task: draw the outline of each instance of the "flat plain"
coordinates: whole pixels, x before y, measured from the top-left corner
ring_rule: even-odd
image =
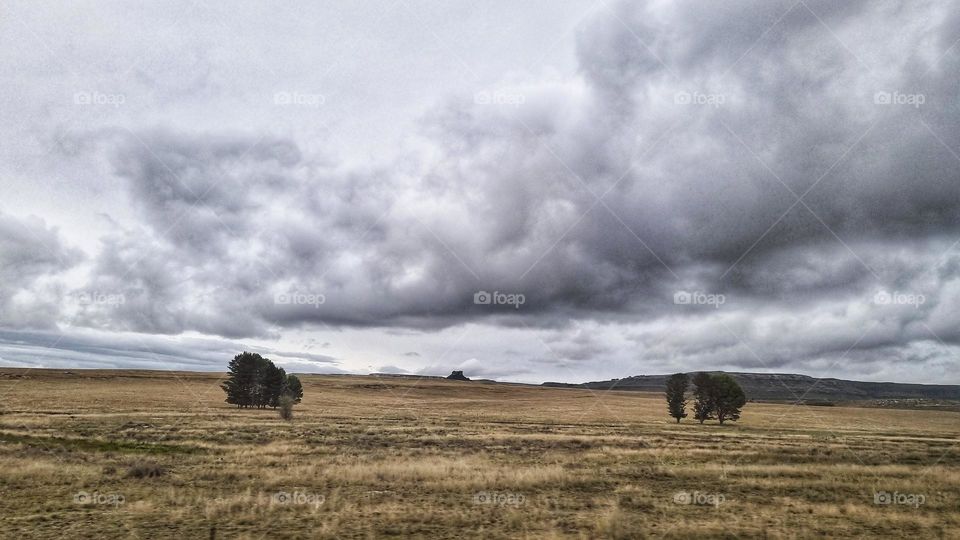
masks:
[[[960,412],[749,404],[737,424],[673,423],[659,394],[385,377],[303,375],[305,397],[288,423],[273,410],[238,409],[225,403],[218,373],[2,369],[0,376],[0,536],[14,538],[661,538],[960,537]]]

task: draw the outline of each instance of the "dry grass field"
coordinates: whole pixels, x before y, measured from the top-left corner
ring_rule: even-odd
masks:
[[[671,423],[660,395],[429,380],[336,376],[304,376],[305,398],[291,423],[281,420],[275,410],[238,410],[224,403],[218,374],[86,371],[73,372],[2,369],[0,379],[0,535],[5,538],[526,538],[808,538],[813,537],[960,538],[960,413],[748,404],[741,422],[733,425]]]

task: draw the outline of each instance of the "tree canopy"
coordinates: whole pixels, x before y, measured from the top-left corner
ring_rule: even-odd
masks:
[[[694,396],[695,400],[694,407],[694,418],[702,424],[705,421],[713,418],[713,398],[712,379],[710,374],[701,372],[694,375],[693,382],[695,386],[694,391]]]
[[[687,400],[685,395],[689,385],[689,378],[687,374],[683,373],[678,373],[669,377],[666,386],[666,398],[670,415],[676,419],[678,423],[687,416],[686,409]]]
[[[277,407],[280,403],[281,396],[288,395],[298,404],[303,398],[302,384],[296,376],[287,374],[283,368],[278,367],[270,360],[258,354],[245,351],[235,356],[228,364],[228,378],[221,386],[226,394],[226,402],[241,408],[254,407],[260,408]]]
[[[712,375],[713,383],[713,398],[714,414],[721,425],[727,420],[735,421],[740,418],[741,409],[746,403],[746,397],[744,392],[740,386],[733,377],[724,373]]]
[[[740,419],[741,409],[746,403],[746,395],[735,379],[730,375],[723,373],[707,373],[701,372],[695,374],[692,379],[694,386],[693,395],[695,400],[694,405],[694,418],[702,424],[708,419],[717,419],[721,425],[727,420],[734,421]],[[681,397],[677,395],[680,381],[678,374],[670,377],[667,383],[667,400],[671,415],[679,422],[681,417],[686,417],[681,404]],[[683,416],[675,415],[682,412]]]

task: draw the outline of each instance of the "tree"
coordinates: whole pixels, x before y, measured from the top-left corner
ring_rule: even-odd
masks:
[[[281,397],[288,394],[296,403],[302,399],[303,391],[299,380],[292,375],[288,376],[283,368],[278,367],[270,360],[255,353],[243,352],[235,357],[228,365],[228,378],[221,386],[227,395],[226,401],[239,407],[275,408],[279,406]]]
[[[226,402],[242,408],[254,405],[253,393],[256,382],[256,373],[258,360],[262,358],[256,353],[244,352],[235,356],[228,366],[228,379],[221,386],[227,395]]]
[[[681,419],[687,417],[685,410],[687,402],[685,395],[689,386],[689,378],[687,374],[683,373],[677,373],[669,377],[666,384],[666,397],[669,415],[676,419],[677,423],[680,423]]]
[[[266,367],[265,380],[265,389],[267,401],[265,404],[275,408],[279,405],[279,401],[284,390],[286,388],[287,376],[284,369],[275,366],[271,363]]]
[[[725,373],[721,373],[711,376],[712,385],[714,410],[719,423],[722,424],[727,420],[735,421],[740,418],[741,409],[746,403],[746,397],[744,392],[740,386],[733,377]]]
[[[270,397],[268,381],[270,376],[270,372],[276,369],[272,361],[257,355],[257,359],[255,373],[255,381],[251,392],[253,404],[258,408],[264,408],[270,403]]]
[[[695,385],[694,394],[696,401],[694,407],[694,416],[701,424],[706,420],[716,418],[722,425],[726,420],[737,421],[740,417],[741,409],[746,403],[745,393],[733,377],[724,373],[711,374],[703,373],[697,373],[693,379]]]
[[[300,403],[303,396],[303,389],[300,380],[295,375],[291,374],[286,376],[286,385],[283,393],[292,398],[294,403]]]
[[[693,380],[695,387],[693,392],[695,400],[694,407],[694,417],[702,424],[705,420],[712,419],[715,406],[713,401],[714,397],[713,384],[713,377],[707,373],[700,372],[694,375]]]

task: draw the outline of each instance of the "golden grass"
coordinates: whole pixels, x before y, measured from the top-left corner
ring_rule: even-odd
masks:
[[[303,376],[306,400],[295,408],[293,422],[282,421],[275,410],[241,410],[225,405],[216,374],[142,372],[1,370],[0,378],[0,536],[22,538],[209,538],[213,528],[217,538],[516,538],[658,538],[957,537],[960,526],[960,413],[749,404],[740,423],[732,425],[673,424],[659,395],[424,380],[338,376]],[[874,504],[876,492],[923,495],[923,504]],[[132,464],[158,465],[167,472],[156,478],[133,478],[124,474]],[[680,504],[674,499],[684,494],[697,499],[708,504]],[[85,505],[74,499],[82,491],[99,499]]]

